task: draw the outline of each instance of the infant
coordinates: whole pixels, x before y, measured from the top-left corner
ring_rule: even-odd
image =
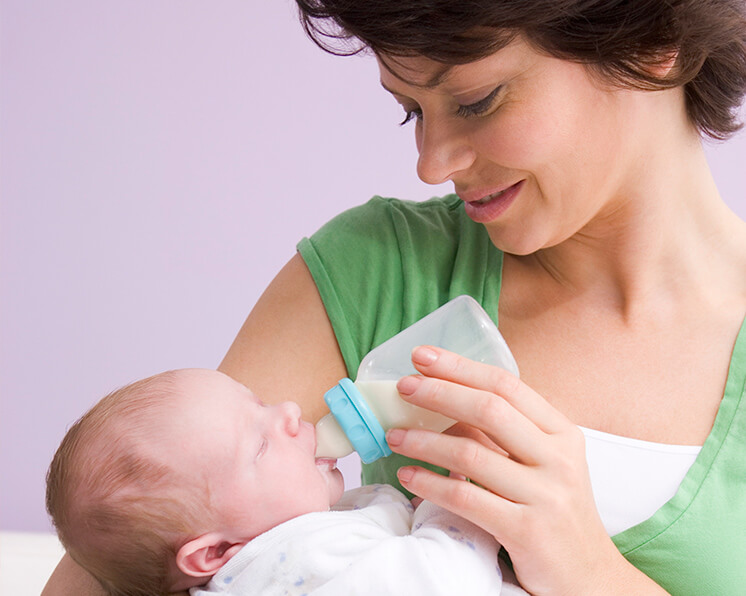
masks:
[[[69,429],[54,457],[47,478],[47,507],[61,540],[73,559],[95,576],[108,592],[119,596],[164,594],[191,589],[193,596],[218,592],[230,594],[389,594],[424,595],[461,593],[495,595],[501,592],[501,574],[497,557],[499,546],[492,536],[465,520],[427,501],[415,509],[403,495],[390,486],[374,485],[343,493],[343,480],[334,460],[315,459],[315,426],[301,419],[300,409],[293,401],[267,407],[244,386],[216,370],[187,369],[162,373],[127,386],[105,397]]]

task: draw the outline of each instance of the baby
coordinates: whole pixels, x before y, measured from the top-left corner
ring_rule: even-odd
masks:
[[[267,407],[244,386],[217,371],[189,369],[163,373],[131,384],[105,397],[69,429],[52,461],[47,480],[47,506],[61,540],[74,560],[93,574],[112,595],[166,594],[192,588],[192,596],[217,592],[242,595],[295,594],[500,594],[501,588],[497,542],[482,529],[426,501],[415,510],[401,492],[380,484],[343,493],[343,479],[334,461],[315,459],[315,426],[301,419],[299,407],[293,401]]]

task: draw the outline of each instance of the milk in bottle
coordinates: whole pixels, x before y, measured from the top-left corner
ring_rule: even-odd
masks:
[[[456,422],[443,415],[409,404],[399,396],[396,385],[401,377],[417,373],[411,362],[411,352],[417,346],[425,344],[444,348],[476,361],[498,366],[518,376],[517,365],[505,341],[492,321],[477,302],[469,296],[458,296],[369,352],[361,362],[355,382],[345,378],[325,394],[325,400],[331,412],[316,424],[317,444],[316,456],[320,458],[340,458],[356,450],[365,464],[392,453],[385,441],[385,432],[391,428],[422,428],[441,433]]]

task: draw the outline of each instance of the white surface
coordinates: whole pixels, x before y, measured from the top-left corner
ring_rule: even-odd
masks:
[[[0,596],[39,596],[47,580],[65,552],[54,533],[0,532]]]

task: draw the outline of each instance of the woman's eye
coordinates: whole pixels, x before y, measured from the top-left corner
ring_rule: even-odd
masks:
[[[422,111],[419,109],[415,109],[413,110],[406,110],[405,119],[398,125],[403,126],[409,122],[413,119],[421,120],[422,116]]]
[[[482,115],[489,111],[493,104],[495,99],[503,86],[498,86],[489,94],[483,99],[471,104],[459,106],[457,113],[460,117],[478,116]]]

